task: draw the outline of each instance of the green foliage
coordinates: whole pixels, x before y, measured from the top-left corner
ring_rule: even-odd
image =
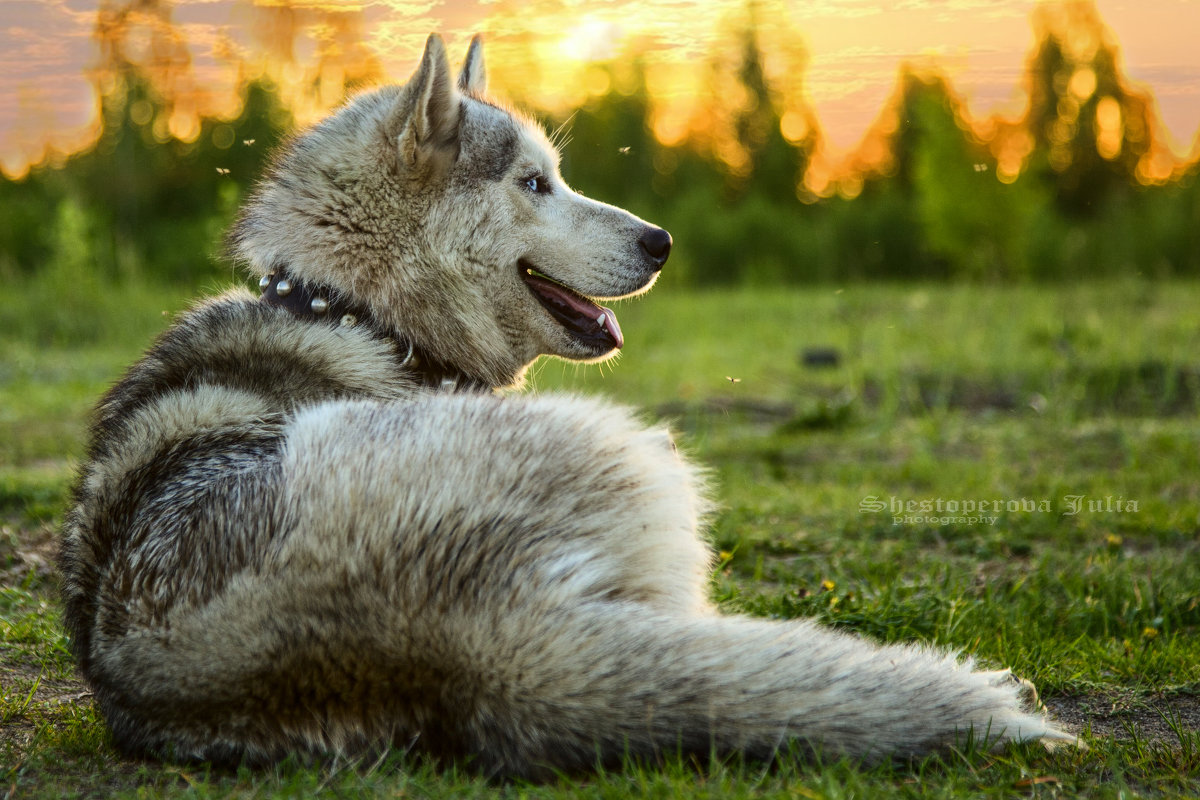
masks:
[[[61,291],[88,293],[100,282],[145,278],[195,286],[228,269],[219,266],[222,238],[242,198],[266,162],[266,155],[278,143],[291,120],[269,85],[248,84],[242,112],[235,120],[204,120],[195,142],[181,142],[166,131],[162,104],[140,73],[130,67],[118,88],[102,99],[103,132],[93,149],[70,157],[61,166],[41,165],[20,181],[0,180],[0,199],[6,211],[0,218],[0,278],[55,272],[49,279]]]
[[[946,84],[940,78],[926,79],[905,72],[900,116],[904,121],[896,157],[899,163],[897,178],[913,204],[916,221],[924,236],[929,256],[949,274],[970,279],[1023,278],[1024,261],[1020,255],[1021,233],[1030,218],[1038,214],[1045,202],[1036,192],[1029,192],[1028,181],[1006,186],[997,179],[986,148],[973,139]]]
[[[646,128],[647,102],[639,86],[595,98],[565,123],[576,131],[564,148],[565,175],[581,190],[630,208],[673,231],[677,246],[665,280],[694,285],[766,284],[865,279],[1066,280],[1099,276],[1184,276],[1200,274],[1200,185],[1195,181],[1198,165],[1168,183],[1143,185],[1137,166],[1151,144],[1147,101],[1126,89],[1111,50],[1101,47],[1089,64],[1068,63],[1054,34],[1048,32],[1030,67],[1035,93],[1025,124],[1036,145],[1018,179],[1001,181],[995,156],[966,121],[961,105],[944,78],[902,71],[894,110],[898,123],[888,142],[893,164],[883,172],[861,175],[861,191],[816,200],[799,183],[810,160],[811,140],[792,146],[783,139],[752,32],[747,35],[739,77],[753,101],[734,124],[739,146],[750,155],[749,172],[734,171],[715,156],[690,144],[664,148]],[[1127,122],[1116,154],[1099,154],[1097,109],[1106,98],[1117,105]],[[1081,104],[1069,93],[1072,70],[1095,75],[1096,90]],[[1069,125],[1057,116],[1064,107],[1073,115]]]
[[[846,179],[830,197],[815,198],[803,182],[818,142],[816,128],[802,141],[790,144],[782,135],[780,112],[752,23],[736,33],[741,55],[735,70],[746,99],[725,126],[746,161],[730,167],[709,142],[663,146],[649,128],[652,112],[641,61],[609,76],[610,90],[563,119],[563,167],[568,180],[585,193],[629,209],[670,229],[677,244],[664,280],[669,285],[765,285],[875,279],[955,279],[975,281],[1068,280],[1094,276],[1191,276],[1200,274],[1200,165],[1164,184],[1142,185],[1139,163],[1152,144],[1148,101],[1127,87],[1110,46],[1100,46],[1087,62],[1071,55],[1062,31],[1047,28],[1030,62],[1031,107],[1020,125],[1034,144],[1019,178],[1000,181],[996,157],[965,118],[961,103],[943,77],[902,71],[892,109],[897,124],[886,140],[891,165]],[[204,120],[194,142],[172,138],[165,122],[168,106],[135,67],[125,64],[102,106],[103,133],[95,147],[58,165],[41,165],[20,181],[0,180],[0,278],[39,274],[54,293],[90,294],[98,282],[144,278],[192,287],[231,273],[220,257],[222,236],[269,153],[290,126],[290,116],[268,83],[247,84],[243,111],[235,120]],[[1100,147],[1102,118],[1120,112],[1120,136]]]

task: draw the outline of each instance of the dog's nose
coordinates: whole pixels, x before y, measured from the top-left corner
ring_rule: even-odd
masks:
[[[667,260],[672,244],[672,237],[666,230],[655,227],[651,227],[640,237],[639,242],[644,251],[653,259],[656,268],[661,268]]]

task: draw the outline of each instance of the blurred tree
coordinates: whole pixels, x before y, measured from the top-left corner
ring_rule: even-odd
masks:
[[[900,124],[893,142],[897,181],[913,200],[924,244],[933,263],[927,265],[932,273],[974,279],[1015,278],[1024,274],[1027,266],[1021,250],[1023,224],[1040,204],[1030,182],[1006,184],[996,178],[996,162],[967,121],[961,99],[954,93],[944,75],[936,73],[921,75],[908,68],[901,73]]]
[[[800,196],[810,200],[802,183],[819,137],[819,129],[810,108],[804,103],[799,78],[792,74],[791,108],[784,109],[785,96],[776,87],[762,53],[759,4],[749,3],[742,18],[730,24],[735,33],[710,56],[707,95],[694,114],[687,143],[670,157],[682,207],[687,210],[679,230],[692,241],[691,275],[702,283],[787,282],[812,277],[817,261],[812,255],[815,241],[813,211],[800,202]],[[803,59],[803,49],[797,38],[788,42],[788,63]]]
[[[582,107],[561,121],[555,135],[563,154],[563,171],[568,180],[578,189],[607,202],[628,207],[639,212],[647,210],[651,203],[655,156],[660,147],[648,127],[649,105],[645,82],[644,63],[635,57],[626,69],[618,70],[613,64],[593,65],[593,81],[608,88],[601,94],[592,96]]]
[[[1039,41],[1028,70],[1030,104],[1026,123],[1037,147],[1030,167],[1053,181],[1058,207],[1074,218],[1096,216],[1105,201],[1138,185],[1143,174],[1143,162],[1152,151],[1153,122],[1151,102],[1143,95],[1130,89],[1120,71],[1117,46],[1091,1],[1041,4],[1033,13]]]
[[[111,274],[129,276],[143,271],[153,277],[190,282],[212,273],[212,258],[219,252],[221,231],[227,226],[242,195],[257,177],[267,154],[290,124],[290,116],[282,109],[272,87],[257,83],[247,85],[241,114],[233,120],[201,119],[194,139],[186,142],[170,135],[159,123],[169,106],[160,98],[138,68],[129,64],[112,90],[102,98],[103,130],[94,150],[71,158],[64,170],[92,215],[102,222],[97,230],[108,231],[97,244],[98,266]]]
[[[668,147],[654,137],[655,106],[646,88],[646,64],[635,51],[591,67],[585,82],[589,97],[562,129],[563,172],[576,188],[668,227],[677,242],[665,282],[720,284],[887,278],[1051,279],[1106,274],[1200,274],[1200,168],[1195,165],[1159,186],[1153,181],[1156,153],[1149,100],[1129,88],[1120,70],[1116,47],[1090,1],[1040,3],[1034,16],[1039,39],[1028,63],[1029,110],[1021,121],[993,121],[988,131],[972,125],[948,81],[938,73],[902,70],[893,99],[857,157],[821,200],[804,190],[821,134],[803,90],[807,54],[776,0],[754,0],[730,16],[708,59],[707,92],[690,119],[676,109]],[[363,46],[357,11],[271,7],[264,36],[280,64],[254,73],[281,77],[278,86],[264,79],[244,84],[241,111],[216,118],[200,114],[187,53],[163,0],[102,3],[96,33],[104,57],[95,72],[103,124],[96,147],[53,166],[40,166],[20,181],[0,180],[0,277],[22,276],[59,262],[61,284],[76,285],[81,264],[103,279],[142,276],[192,284],[212,280],[222,233],[282,132],[293,126],[290,108],[321,109],[378,65],[357,55]],[[321,21],[317,65],[297,76],[291,45],[303,26]]]
[[[100,132],[93,148],[70,156],[60,166],[36,166],[25,179],[0,185],[0,197],[21,198],[15,205],[44,219],[72,220],[72,225],[7,225],[0,227],[1,269],[9,273],[37,271],[66,251],[90,254],[90,270],[101,279],[149,277],[194,283],[211,278],[222,232],[228,224],[244,191],[257,176],[269,151],[291,124],[291,115],[282,106],[273,86],[259,81],[244,85],[240,114],[232,120],[205,118],[190,112],[188,58],[163,4],[148,2],[101,6],[95,32],[103,58],[93,74],[100,101]],[[128,38],[137,25],[149,28],[150,69],[137,65],[127,55]],[[7,214],[4,221],[19,223],[26,214]],[[65,236],[84,239],[70,244],[58,240]]]
[[[765,199],[786,206],[794,205],[816,142],[818,127],[810,120],[801,139],[793,143],[784,136],[779,100],[769,84],[764,71],[763,56],[758,39],[756,15],[752,15],[750,24],[741,32],[742,54],[737,76],[742,88],[743,105],[734,112],[733,128],[740,148],[745,155],[745,165],[731,171],[731,187],[737,195],[751,190]]]

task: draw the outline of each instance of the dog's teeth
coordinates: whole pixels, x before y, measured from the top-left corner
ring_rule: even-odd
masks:
[[[596,320],[598,324],[601,328],[605,328],[606,326],[607,317],[605,313],[601,313]]]

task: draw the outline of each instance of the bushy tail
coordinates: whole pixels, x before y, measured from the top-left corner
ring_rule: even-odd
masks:
[[[524,641],[521,650],[508,654],[520,675],[479,718],[499,722],[478,743],[477,754],[491,770],[529,774],[543,767],[588,766],[590,762],[666,752],[733,753],[768,759],[794,739],[831,756],[845,755],[868,760],[917,756],[973,738],[990,742],[1073,739],[1032,707],[1027,690],[1007,672],[977,672],[951,655],[916,646],[880,646],[806,622],[779,622],[741,617],[698,616],[678,617],[656,613],[643,606],[598,603],[558,614],[538,630],[514,631],[500,641]]]

